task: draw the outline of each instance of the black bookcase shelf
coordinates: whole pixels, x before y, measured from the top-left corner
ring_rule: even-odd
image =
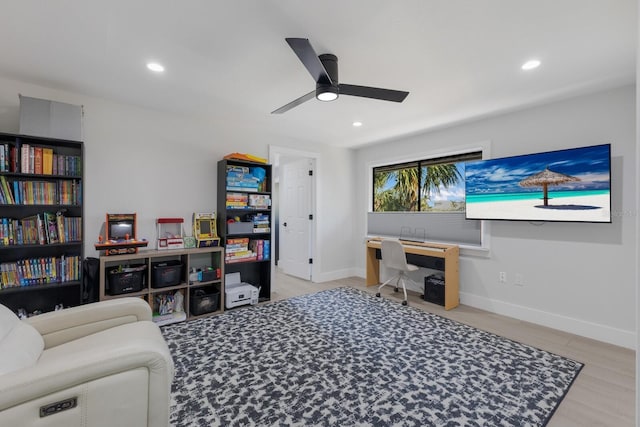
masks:
[[[5,203],[0,203],[0,302],[15,311],[22,308],[29,313],[50,311],[61,304],[65,307],[82,304],[82,261],[84,244],[82,238],[84,209],[83,204],[84,147],[82,142],[4,133],[0,133],[0,187]],[[40,216],[46,226],[44,213],[55,215],[59,213],[67,219],[73,218],[73,228],[77,238],[68,233],[66,242],[56,242],[45,229],[45,244],[18,243],[18,228],[23,233],[27,218]],[[33,192],[39,185],[46,190],[47,197],[59,197],[52,200],[45,198],[39,200]],[[7,191],[11,196],[18,203],[6,203]],[[16,197],[16,191],[22,192],[22,197]],[[53,262],[59,262],[57,269],[52,266]],[[59,232],[57,221],[54,232]],[[36,283],[27,284],[27,278]],[[64,265],[65,271],[57,271]],[[68,279],[60,281],[64,275]],[[40,203],[41,200],[53,202]]]
[[[221,239],[221,244],[228,248],[229,239],[248,239],[250,247],[254,245],[254,241],[262,240],[263,249],[266,240],[268,247],[268,257],[260,259],[238,260],[230,262],[225,262],[225,273],[239,272],[243,282],[249,283],[260,288],[259,301],[269,301],[271,296],[271,258],[273,254],[272,237],[272,226],[273,222],[271,206],[265,207],[239,207],[227,206],[227,197],[229,193],[248,197],[252,195],[265,196],[271,201],[272,169],[271,165],[230,159],[225,159],[218,162],[217,189],[217,216],[218,232]],[[254,168],[261,168],[266,172],[258,192],[253,189],[228,188],[228,170],[233,167],[240,168],[246,168],[250,171]],[[246,230],[230,232],[227,220],[239,217],[244,224],[252,223],[250,217],[258,214],[268,216],[269,220],[268,226],[270,231],[266,232],[253,232],[254,225],[246,225]]]

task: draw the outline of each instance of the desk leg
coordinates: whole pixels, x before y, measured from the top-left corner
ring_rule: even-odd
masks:
[[[380,283],[379,274],[379,261],[376,257],[376,249],[374,248],[367,247],[366,252],[366,286],[378,285]]]
[[[453,309],[459,305],[459,249],[457,247],[446,254],[444,259],[445,263],[445,310]]]

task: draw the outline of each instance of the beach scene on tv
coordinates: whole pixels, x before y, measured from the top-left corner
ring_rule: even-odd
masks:
[[[493,219],[547,221],[611,222],[610,203],[610,144],[601,145],[497,159],[468,162],[465,168],[466,218],[471,219]]]

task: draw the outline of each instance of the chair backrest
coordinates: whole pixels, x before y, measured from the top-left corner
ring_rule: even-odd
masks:
[[[386,239],[381,241],[381,247],[382,261],[385,267],[403,271],[408,271],[406,256],[402,245],[399,240],[391,239]]]

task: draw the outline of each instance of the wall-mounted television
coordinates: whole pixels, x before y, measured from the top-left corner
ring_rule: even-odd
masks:
[[[466,162],[465,170],[466,219],[488,220],[557,221],[611,223],[611,144],[598,145],[501,158]]]

